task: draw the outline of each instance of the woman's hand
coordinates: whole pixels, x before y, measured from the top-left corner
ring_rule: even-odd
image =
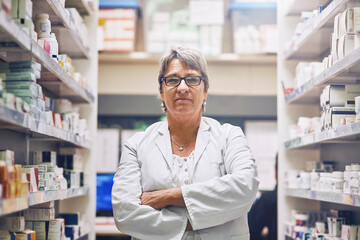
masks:
[[[143,205],[147,205],[152,207],[155,209],[160,210],[170,205],[178,206],[181,207],[185,207],[185,204],[182,196],[181,189],[182,188],[168,188],[170,189],[166,189],[149,192],[145,192],[140,196],[141,204]]]

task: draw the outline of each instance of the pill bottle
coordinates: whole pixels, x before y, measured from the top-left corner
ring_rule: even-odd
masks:
[[[35,28],[36,33],[37,31],[38,37],[39,38],[50,38],[51,34],[51,23],[49,19],[49,15],[45,13],[41,13],[41,14],[36,15]]]

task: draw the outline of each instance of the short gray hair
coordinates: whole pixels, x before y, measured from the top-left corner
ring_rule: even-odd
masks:
[[[160,60],[160,67],[158,79],[159,88],[160,94],[162,91],[162,78],[163,78],[168,66],[173,59],[179,59],[187,68],[199,71],[204,78],[205,88],[204,87],[205,93],[209,87],[209,79],[207,67],[207,63],[204,56],[201,51],[196,48],[185,47],[181,46],[172,46],[162,57]]]

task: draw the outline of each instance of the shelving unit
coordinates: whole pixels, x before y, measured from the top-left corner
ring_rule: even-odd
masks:
[[[90,188],[88,187],[80,187],[78,188],[72,188],[64,190],[48,191],[32,193],[30,193],[28,200],[28,206],[32,206],[40,204],[51,201],[68,199],[74,197],[85,196],[89,194]]]
[[[91,5],[90,5],[88,1],[84,0],[66,0],[65,5],[66,8],[76,8],[81,15],[87,16],[91,15],[94,11],[94,10]]]
[[[315,10],[314,9],[314,6],[319,6],[328,5],[326,4],[330,2],[330,0],[324,0],[306,1],[302,1],[292,0],[286,2],[285,11],[285,15],[288,16],[298,16],[302,13],[300,12],[311,11]]]
[[[5,49],[8,51],[21,51],[21,50],[25,51],[29,51],[31,48],[31,44],[30,39],[26,33],[22,31],[14,21],[6,14],[4,10],[0,9],[0,48],[1,50]]]
[[[28,197],[17,197],[19,198],[0,199],[0,216],[1,216],[15,212],[27,209],[29,207],[28,202]]]
[[[13,51],[17,52],[28,53],[38,61],[42,66],[41,78],[39,84],[52,93],[52,97],[60,98],[66,98],[75,103],[94,103],[94,95],[85,89],[62,69],[62,67],[51,58],[46,51],[39,46],[36,42],[23,32],[19,26],[7,16],[3,10],[0,10],[0,29],[2,34],[0,40],[0,45],[4,50],[12,52]],[[7,60],[5,55],[4,60]],[[9,49],[9,45],[12,47]]]
[[[340,143],[345,141],[350,142],[354,142],[358,141],[358,138],[360,134],[360,122],[356,122],[349,125],[343,126],[318,133],[309,134],[302,137],[299,137],[285,142],[285,149],[308,148],[312,148],[324,143],[331,143],[336,142]]]
[[[49,13],[49,18],[52,24],[52,31],[56,33],[56,35],[61,35],[61,38],[59,40],[59,48],[61,52],[67,54],[73,58],[89,58],[89,48],[83,44],[79,35],[79,34],[70,23],[70,19],[64,8],[61,6],[57,0],[38,0],[33,2],[33,20],[35,23],[35,16],[40,13]],[[66,39],[66,41],[61,41],[62,39]]]
[[[28,197],[23,197],[4,199],[0,199],[0,217],[7,214],[16,212],[27,209],[28,207],[33,206],[51,201],[68,199],[69,198],[84,196],[88,195],[90,190],[89,187],[81,187],[77,188],[74,188],[63,190],[46,191],[40,192],[30,193]]]
[[[286,60],[320,60],[329,49],[330,47],[329,41],[329,36],[331,33],[333,28],[334,18],[336,14],[345,10],[348,6],[349,0],[333,0],[322,12],[314,21],[312,25],[307,30],[303,32],[298,43],[289,50],[284,53]],[[315,10],[317,5],[313,5]],[[301,2],[297,3],[301,5]]]
[[[332,83],[343,84],[353,84],[357,82],[360,71],[360,49],[357,49],[351,53],[317,76],[306,83],[302,86],[291,93],[287,96],[285,98],[286,103],[319,103],[319,94],[321,89],[323,85]]]
[[[2,128],[7,128],[17,130],[15,131],[31,134],[33,138],[45,138],[48,140],[64,142],[75,147],[79,147],[87,149],[91,149],[91,141],[81,138],[77,135],[71,132],[66,131],[36,120],[27,114],[21,113],[15,110],[10,109],[5,106],[0,105],[0,123]]]
[[[331,161],[336,163],[333,171],[344,171],[345,165],[358,162],[358,151],[360,131],[360,126],[359,122],[289,140],[289,127],[297,123],[299,116],[312,117],[320,117],[320,94],[325,85],[332,84],[356,84],[360,76],[360,49],[357,49],[338,62],[286,96],[284,95],[281,82],[286,86],[290,86],[294,84],[296,64],[300,61],[320,61],[330,54],[330,38],[333,30],[334,16],[348,8],[358,6],[358,1],[352,0],[313,1],[291,1],[289,6],[285,0],[279,0],[278,5],[278,21],[280,45],[278,56],[278,119],[279,147],[279,169],[278,206],[282,206],[278,211],[278,232],[279,239],[285,239],[283,228],[283,223],[291,220],[291,210],[310,211],[328,211],[332,209],[347,209],[355,212],[354,225],[360,221],[359,217],[360,208],[359,195],[351,195],[339,193],[325,192],[286,188],[284,172],[291,170],[304,170],[306,161]],[[286,52],[285,46],[292,39],[293,31],[298,23],[301,10],[316,10],[318,4],[323,5],[329,4],[314,21],[312,27],[303,33],[297,45]],[[296,6],[303,5],[303,9]]]
[[[324,192],[307,190],[297,189],[286,189],[286,195],[290,197],[301,198],[319,201],[321,201],[339,204],[343,205],[347,205],[351,206],[360,207],[360,195],[354,195],[337,193],[329,192]]]
[[[95,159],[96,161],[97,93],[98,58],[96,43],[97,21],[98,1],[95,0],[93,5],[84,0],[66,0],[67,7],[76,7],[82,14],[88,15],[84,19],[88,33],[87,38],[90,46],[85,46],[78,33],[72,25],[64,8],[60,6],[58,0],[33,0],[33,18],[39,13],[48,13],[52,24],[52,30],[55,31],[60,48],[60,53],[66,53],[73,58],[72,64],[88,81],[88,88],[84,88],[81,84],[77,82],[56,62],[6,14],[4,10],[0,9],[0,60],[7,62],[31,59],[38,62],[42,65],[41,78],[36,81],[41,85],[46,96],[53,98],[66,98],[79,107],[81,117],[87,119],[87,126],[90,132],[90,140],[82,138],[78,135],[49,125],[43,122],[36,120],[28,114],[21,113],[6,107],[1,100],[0,109],[0,149],[8,149],[15,152],[15,164],[22,164],[29,156],[30,151],[58,151],[59,147],[73,147],[83,149],[85,180],[85,187],[74,188],[63,190],[50,191],[31,193],[26,197],[7,199],[0,199],[0,216],[11,214],[45,202],[56,200],[56,209],[60,212],[80,212],[89,227],[89,232],[78,239],[95,239],[94,223],[96,208],[95,200],[96,182]],[[67,203],[70,199],[71,204]]]
[[[239,64],[243,63],[250,64],[271,64],[276,65],[276,54],[254,54],[242,55],[230,53],[224,53],[217,56],[207,56],[206,59],[208,63],[239,63]],[[102,63],[158,63],[161,55],[146,53],[148,52],[142,52],[120,53],[108,53],[104,52],[99,54],[99,62]]]

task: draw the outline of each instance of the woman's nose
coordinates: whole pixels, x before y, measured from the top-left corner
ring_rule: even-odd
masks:
[[[177,88],[178,91],[181,92],[186,92],[190,89],[189,88],[184,79],[181,79],[180,83]]]

